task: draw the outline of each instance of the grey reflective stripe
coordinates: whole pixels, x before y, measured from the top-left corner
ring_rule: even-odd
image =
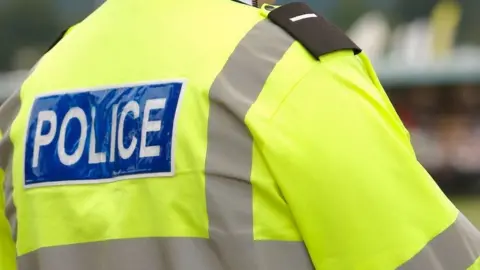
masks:
[[[4,102],[0,108],[0,130],[2,133],[6,133],[19,111],[20,107],[20,100],[19,91],[17,91],[8,99]]]
[[[435,238],[423,249],[409,261],[398,269],[405,270],[443,269],[445,270],[468,269],[480,256],[480,233],[461,212],[454,223],[447,229]]]
[[[9,131],[7,131],[0,139],[0,169],[6,171],[11,160],[11,156],[13,152],[13,145],[9,137]]]
[[[180,238],[148,238],[144,239],[134,239],[112,240],[103,242],[82,244],[51,248],[45,248],[30,254],[21,257],[18,263],[18,270],[132,270],[158,270],[162,269],[169,270],[216,270],[222,269],[216,256],[211,250],[210,243],[204,239]]]
[[[311,270],[313,267],[303,242],[261,241],[253,241],[253,214],[252,187],[250,182],[253,140],[244,120],[248,111],[259,95],[275,66],[294,41],[290,36],[269,21],[265,20],[257,24],[240,42],[215,80],[210,90],[210,107],[208,129],[206,168],[206,194],[209,222],[209,239],[177,238],[155,238],[112,240],[103,242],[44,248],[20,257],[18,261],[19,270],[36,270],[40,269],[57,270],[102,270],[106,269],[125,270],[135,269],[142,270],[161,269],[178,270],[248,270],[252,269],[273,270]]]
[[[17,229],[17,220],[16,209],[13,198],[13,178],[12,165],[13,145],[9,137],[9,133],[8,131],[0,142],[0,163],[3,163],[0,167],[4,172],[3,186],[5,202],[5,215],[10,225],[12,236],[14,241],[16,241]]]
[[[111,240],[103,242],[89,243],[42,249],[33,253],[21,257],[18,263],[18,270],[143,270],[155,270],[159,269],[174,270],[231,270],[224,263],[223,258],[220,258],[212,242],[205,239],[183,238],[145,238],[143,239],[131,239]],[[309,262],[302,252],[302,243],[288,243],[267,242],[263,243],[256,243],[255,247],[256,257],[262,256],[252,270],[298,270],[311,269]]]
[[[20,101],[19,91],[16,91],[0,108],[0,131],[4,134],[0,140],[0,167],[5,173],[5,177],[3,180],[3,187],[5,199],[5,214],[9,222],[12,232],[13,239],[16,240],[17,225],[16,210],[13,198],[13,173],[11,169],[12,167],[13,149],[14,149],[12,141],[10,139],[10,127],[13,121],[16,117],[20,109],[21,99]]]
[[[252,188],[250,181],[252,162],[253,140],[244,120],[248,111],[259,95],[275,66],[294,41],[289,35],[269,21],[265,20],[256,25],[244,38],[239,44],[214,82],[210,91],[210,103],[206,168],[206,181],[207,203],[209,222],[209,235],[211,240],[215,245],[216,252],[222,260],[223,269],[239,270],[254,269],[256,263],[253,244],[253,215]]]
[[[252,269],[265,270],[313,270],[314,267],[307,251],[306,250],[304,242],[293,242],[271,241],[255,241],[256,268]]]

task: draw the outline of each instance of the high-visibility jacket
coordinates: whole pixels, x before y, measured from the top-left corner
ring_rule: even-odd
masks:
[[[161,1],[111,0],[68,32],[39,62],[21,89],[0,108],[0,125],[3,135],[0,145],[1,190],[0,209],[5,209],[5,215],[0,215],[0,270],[154,270],[265,270],[352,269],[371,270],[480,269],[480,234],[444,195],[416,159],[407,133],[380,84],[366,56],[335,28],[301,4],[292,4],[275,9],[268,6],[260,9],[224,0],[189,0]]]

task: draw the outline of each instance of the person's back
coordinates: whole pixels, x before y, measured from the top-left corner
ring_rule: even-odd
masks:
[[[200,1],[196,0],[159,1],[110,0],[90,17],[72,29],[39,63],[20,91],[0,109],[0,130],[5,134],[0,143],[0,168],[5,169],[6,220],[0,219],[0,269],[14,270],[15,244],[19,270],[95,270],[106,269],[231,270],[386,269],[465,269],[474,263],[479,253],[480,238],[469,222],[446,199],[416,160],[406,132],[378,82],[365,56],[353,45],[324,40],[327,50],[316,59],[302,44],[266,17],[270,9],[258,9],[225,0]],[[306,23],[318,16],[310,13],[291,17],[289,21]],[[271,20],[282,23],[290,11],[279,8]],[[306,44],[318,48],[323,44]]]

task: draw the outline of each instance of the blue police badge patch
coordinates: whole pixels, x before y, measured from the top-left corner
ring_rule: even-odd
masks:
[[[80,91],[58,93],[37,97],[31,109],[27,128],[24,166],[25,180],[25,187],[89,183],[106,183],[125,179],[167,176],[172,176],[174,172],[174,136],[176,117],[181,97],[185,84],[185,80],[174,80],[143,84],[127,85],[117,87]]]

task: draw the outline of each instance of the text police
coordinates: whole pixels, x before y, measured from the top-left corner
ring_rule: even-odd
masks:
[[[27,131],[25,161],[25,186],[34,186],[101,182],[105,182],[128,178],[173,175],[172,157],[175,119],[184,80],[117,87],[115,88],[74,92],[68,92],[39,97],[35,101],[31,111]]]

